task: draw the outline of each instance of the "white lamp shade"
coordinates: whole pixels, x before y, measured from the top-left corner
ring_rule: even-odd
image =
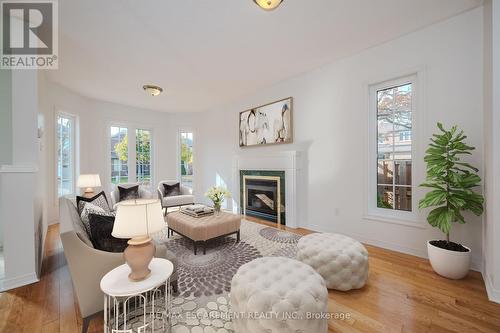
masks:
[[[123,201],[117,204],[117,210],[112,233],[112,236],[118,238],[130,238],[148,236],[160,231],[165,227],[165,224],[160,200],[150,199],[138,199],[136,200],[131,200]]]
[[[89,188],[100,187],[101,185],[100,178],[98,174],[81,174],[78,179],[77,183],[77,187],[82,188]]]

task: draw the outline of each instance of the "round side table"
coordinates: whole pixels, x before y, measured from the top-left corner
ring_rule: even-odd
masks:
[[[137,282],[129,280],[128,276],[131,270],[127,264],[119,266],[107,273],[102,279],[100,285],[101,289],[104,293],[104,333],[158,332],[170,332],[171,326],[171,302],[172,292],[170,284],[170,278],[174,268],[172,263],[165,259],[153,258],[149,266],[151,273],[146,279]]]

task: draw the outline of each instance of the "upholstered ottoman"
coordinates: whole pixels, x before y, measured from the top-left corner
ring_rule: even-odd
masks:
[[[233,326],[236,332],[245,333],[259,333],[263,332],[276,333],[286,332],[327,333],[327,321],[325,315],[327,311],[328,293],[323,278],[309,266],[293,259],[282,257],[265,257],[256,259],[240,267],[232,279],[231,292],[231,304],[234,315]]]
[[[202,244],[203,248],[203,254],[206,254],[206,243],[210,240],[235,234],[237,243],[240,241],[240,234],[241,216],[225,212],[221,212],[220,216],[211,215],[197,218],[185,214],[178,211],[167,214],[166,218],[168,226],[168,235],[175,232],[191,240],[194,246],[194,254],[197,255],[197,247]]]
[[[364,246],[359,242],[349,237],[340,234],[324,233],[314,233],[303,237],[299,240],[297,258],[300,261],[309,265],[324,278],[328,289],[334,289],[344,291],[360,288],[364,286],[368,276],[368,253]]]

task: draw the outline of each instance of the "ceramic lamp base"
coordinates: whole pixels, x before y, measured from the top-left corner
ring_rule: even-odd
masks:
[[[149,264],[153,258],[156,249],[153,243],[149,237],[145,239],[132,239],[128,241],[129,246],[125,249],[124,254],[124,259],[131,269],[131,273],[129,275],[129,279],[132,281],[141,281],[147,278],[151,273],[149,268]]]
[[[94,190],[92,189],[94,188],[86,188],[83,194],[84,197],[89,198],[93,197],[95,194]]]

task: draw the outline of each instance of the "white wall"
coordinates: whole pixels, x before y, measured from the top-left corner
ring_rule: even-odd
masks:
[[[485,1],[484,10],[484,108],[485,125],[484,138],[485,160],[485,179],[486,207],[483,232],[485,260],[483,274],[490,299],[500,302],[500,211],[498,205],[498,199],[500,195],[500,178],[498,174],[500,167],[500,85],[500,2],[491,1]]]
[[[13,70],[11,78],[11,123],[12,135],[11,146],[12,156],[11,165],[0,165],[0,223],[3,227],[3,251],[5,266],[5,275],[0,281],[0,290],[14,288],[29,283],[36,282],[38,273],[40,253],[37,245],[41,244],[43,232],[43,203],[41,199],[43,187],[38,168],[39,155],[36,135],[37,131],[38,91],[38,75],[37,71]]]
[[[423,105],[418,105],[417,116],[421,125],[414,142],[420,152],[416,158],[420,159],[430,136],[436,131],[435,122],[440,121],[448,126],[456,124],[468,134],[467,142],[477,148],[470,161],[483,170],[483,131],[482,24],[482,7],[461,15],[312,71],[263,89],[226,106],[205,113],[201,133],[203,139],[198,157],[203,168],[203,186],[208,187],[221,177],[235,194],[239,185],[231,178],[231,161],[237,154],[252,154],[288,150],[301,150],[306,159],[298,194],[300,226],[316,230],[346,233],[369,243],[421,256],[426,256],[426,240],[443,236],[427,225],[424,213],[419,214],[420,227],[383,222],[364,218],[366,207],[367,173],[368,83],[386,80],[420,70],[423,90]],[[240,150],[238,146],[238,113],[243,110],[289,96],[294,96],[294,144]],[[468,224],[455,226],[451,234],[452,239],[472,248],[474,268],[480,268],[482,255],[481,218],[466,214]],[[424,181],[424,165],[420,162],[420,169],[414,170],[418,182]],[[424,191],[416,188],[416,194],[419,199]]]
[[[56,114],[60,111],[75,115],[77,119],[79,131],[78,136],[79,163],[78,164],[80,173],[99,173],[103,188],[107,193],[111,187],[110,178],[109,145],[109,127],[112,123],[121,124],[131,124],[153,129],[154,169],[154,184],[161,180],[168,179],[177,179],[178,155],[178,136],[180,128],[187,128],[196,130],[197,113],[178,114],[158,112],[105,102],[83,97],[61,86],[45,80],[44,84],[47,95],[43,102],[46,144],[46,148],[50,156],[46,162],[47,194],[49,202],[48,218],[51,224],[58,221],[58,209],[56,175],[56,161],[55,130]],[[197,176],[195,175],[195,187]]]
[[[11,70],[0,70],[0,165],[5,164],[11,164],[12,160],[12,131],[11,88]],[[0,220],[0,251],[3,246],[3,225]],[[3,275],[3,271],[0,271],[0,275]]]
[[[0,72],[0,164],[10,164],[12,157],[12,131],[11,94],[11,70],[2,69]]]

